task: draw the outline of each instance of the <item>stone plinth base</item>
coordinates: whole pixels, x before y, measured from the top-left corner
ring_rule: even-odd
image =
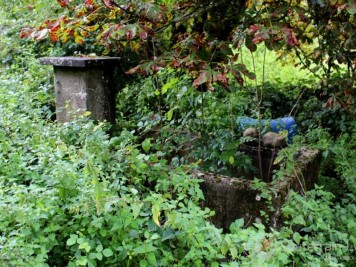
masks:
[[[73,114],[81,114],[87,111],[91,111],[91,118],[98,120],[106,120],[111,122],[115,122],[115,106],[114,71],[120,60],[119,58],[101,57],[50,57],[40,59],[40,63],[46,65],[53,65],[54,69],[54,76],[56,99],[56,119],[60,122],[65,122],[70,120]]]

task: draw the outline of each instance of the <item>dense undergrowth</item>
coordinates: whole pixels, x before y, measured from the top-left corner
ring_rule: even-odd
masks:
[[[355,196],[356,123],[341,110],[323,110],[321,101],[312,95],[314,89],[307,83],[293,83],[287,88],[288,80],[296,81],[294,73],[292,78],[284,72],[280,78],[276,73],[271,84],[265,86],[264,117],[287,116],[297,102],[295,116],[300,126],[301,136],[289,150],[294,151],[305,145],[320,149],[323,155],[322,168],[318,186],[303,196],[293,193],[282,211],[287,220],[281,229],[270,229],[259,223],[246,227],[242,220],[237,220],[230,227],[230,233],[223,233],[208,221],[213,211],[199,208],[199,203],[203,196],[198,179],[190,178],[189,171],[197,166],[191,161],[199,163],[205,170],[227,174],[231,166],[238,168],[249,167],[250,163],[243,155],[236,153],[236,146],[242,142],[236,120],[239,115],[256,115],[253,87],[231,87],[231,93],[217,88],[215,92],[198,92],[191,87],[191,80],[185,76],[167,71],[155,77],[129,84],[118,95],[117,103],[118,113],[116,126],[95,122],[85,114],[71,122],[60,124],[53,122],[53,90],[50,70],[39,65],[36,59],[39,47],[16,39],[15,30],[24,18],[14,16],[14,23],[7,23],[1,37],[1,46],[9,49],[0,70],[0,266],[264,266],[354,266],[356,224],[354,220],[356,212]],[[188,139],[194,141],[195,152],[188,156],[183,145]],[[297,98],[305,87],[307,97]],[[49,53],[62,53],[54,47]],[[9,47],[19,48],[12,53]],[[268,197],[267,189],[263,194]]]

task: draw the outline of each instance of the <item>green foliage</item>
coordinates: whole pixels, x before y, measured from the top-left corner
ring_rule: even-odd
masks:
[[[172,158],[180,163],[195,160],[200,160],[204,162],[203,167],[210,171],[222,173],[231,173],[228,169],[240,167],[248,169],[248,159],[242,153],[237,153],[236,148],[241,142],[237,137],[241,134],[236,123],[236,116],[246,114],[249,105],[252,101],[247,90],[241,90],[236,87],[231,87],[231,92],[227,92],[221,88],[217,88],[216,92],[198,92],[191,85],[191,79],[186,75],[179,76],[176,72],[168,71],[162,72],[156,77],[133,83],[118,94],[117,105],[120,125],[136,132],[145,137],[153,138],[155,144],[150,144],[155,149],[161,150],[162,154]]]
[[[324,191],[316,186],[315,190],[310,191],[303,197],[294,193],[291,195],[289,203],[283,210],[284,215],[291,219],[289,222],[290,227],[296,227],[299,231],[293,233],[293,238],[298,246],[298,249],[295,256],[297,265],[301,261],[312,261],[317,266],[326,263],[330,266],[340,266],[339,262],[348,262],[355,261],[352,255],[355,253],[356,231],[356,225],[353,219],[356,213],[356,207],[353,199],[351,195],[346,196],[341,203],[334,203],[335,200],[332,194]],[[320,255],[317,261],[314,255]],[[302,211],[297,207],[303,207]]]
[[[58,48],[53,45],[46,42],[35,43],[30,40],[21,39],[19,33],[23,27],[28,27],[34,23],[39,23],[44,20],[49,16],[55,15],[58,11],[58,7],[54,1],[50,1],[40,0],[41,1],[24,0],[18,1],[13,0],[9,1],[1,1],[0,20],[0,51],[1,65],[9,65],[17,62],[23,66],[28,65],[24,63],[26,57],[32,56],[31,54],[43,55],[44,56],[50,54],[58,54]]]
[[[287,219],[286,226],[278,230],[269,230],[259,224],[244,229],[241,219],[231,225],[231,233],[223,234],[207,221],[212,211],[199,209],[198,203],[202,197],[198,181],[190,178],[183,167],[174,168],[161,158],[152,139],[145,139],[141,144],[131,132],[123,131],[118,135],[110,137],[106,134],[107,125],[93,122],[84,117],[62,125],[52,123],[48,119],[51,114],[43,105],[49,96],[47,92],[33,90],[42,81],[38,78],[30,83],[24,83],[28,77],[14,73],[1,82],[1,163],[0,184],[1,234],[0,241],[2,266],[108,266],[116,264],[134,266],[208,266],[262,266],[266,265],[283,266],[292,264],[321,266],[326,265],[339,266],[351,260],[355,243],[355,225],[353,221],[355,206],[351,195],[345,195],[335,202],[333,195],[319,188],[310,192],[304,197],[291,193],[290,203],[282,209]],[[329,152],[323,156],[335,155],[334,163],[345,184],[352,191],[354,182],[352,161],[355,156],[350,148],[354,147],[353,135],[345,135],[334,144],[325,132],[313,130],[307,137],[309,141]],[[268,191],[262,196],[268,199]]]
[[[128,132],[124,131],[118,136],[109,138],[105,131],[105,124],[95,124],[84,117],[75,121],[61,125],[54,124],[42,118],[42,107],[37,107],[27,100],[30,93],[34,98],[43,92],[17,91],[12,89],[6,84],[1,84],[1,92],[4,96],[1,100],[2,117],[1,122],[1,178],[0,183],[1,195],[1,264],[8,266],[83,266],[111,265],[120,262],[135,265],[171,265],[178,259],[187,264],[204,259],[217,257],[217,253],[211,254],[215,235],[219,235],[219,231],[211,232],[212,226],[203,219],[209,216],[210,211],[200,209],[197,205],[202,196],[197,180],[193,180],[180,169],[171,169],[155,155],[142,154],[132,142],[135,138]],[[21,86],[19,77],[13,79]],[[194,246],[200,246],[199,250],[195,251]],[[16,124],[11,118],[17,117]],[[186,253],[192,248],[191,254]]]
[[[119,113],[113,134],[107,135],[111,125],[92,121],[86,116],[77,117],[74,121],[62,124],[53,123],[53,102],[52,73],[39,66],[32,53],[41,51],[43,43],[33,45],[15,38],[14,31],[1,32],[1,46],[6,48],[3,53],[10,57],[0,70],[0,266],[295,266],[353,266],[355,262],[355,174],[354,170],[356,126],[341,108],[337,111],[346,117],[319,116],[320,102],[314,96],[299,105],[299,125],[305,121],[301,131],[306,136],[295,140],[295,144],[281,153],[287,171],[293,170],[294,153],[304,144],[323,150],[322,180],[316,188],[302,196],[291,192],[289,201],[282,211],[287,220],[281,229],[272,229],[257,223],[245,228],[242,220],[236,220],[230,227],[230,233],[223,233],[208,221],[213,211],[200,208],[199,203],[204,198],[197,179],[192,179],[188,174],[192,166],[183,165],[192,158],[195,162],[201,160],[206,170],[228,174],[234,168],[250,168],[248,160],[236,152],[236,148],[242,141],[235,119],[239,115],[252,115],[256,114],[254,92],[250,87],[232,86],[230,92],[216,85],[214,93],[194,90],[191,78],[183,73],[169,70],[159,71],[156,76],[129,85],[119,93],[117,104]],[[291,109],[300,91],[287,90],[276,75],[269,80],[278,82],[263,85],[267,96],[263,108],[265,117],[276,114],[274,106],[285,100],[284,112]],[[34,11],[29,11],[25,4],[11,7],[9,0],[0,12],[12,10],[0,19],[6,29],[13,29],[40,15],[47,2],[37,0]],[[324,125],[326,118],[343,124],[341,136],[316,126]],[[261,197],[268,200],[274,192],[267,190],[265,183],[260,182],[255,184],[261,191]],[[283,81],[299,87],[292,74],[284,74]],[[20,48],[15,54],[8,49],[13,41],[13,47]],[[287,173],[277,172],[276,179]],[[193,146],[195,154],[188,155]],[[9,22],[8,18],[13,18],[15,24]],[[55,47],[53,53],[62,52]],[[256,72],[258,81],[262,75]]]

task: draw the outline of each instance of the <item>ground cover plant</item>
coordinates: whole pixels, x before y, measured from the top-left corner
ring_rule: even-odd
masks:
[[[356,215],[355,196],[356,125],[348,107],[324,105],[313,85],[315,81],[296,71],[294,66],[285,68],[279,75],[271,71],[266,61],[274,63],[274,53],[265,57],[264,48],[259,48],[250,64],[251,74],[254,64],[257,86],[253,80],[243,87],[238,83],[231,83],[230,91],[214,83],[214,93],[195,90],[192,75],[168,69],[159,71],[157,75],[131,82],[118,94],[117,103],[118,113],[116,125],[92,121],[89,112],[64,125],[54,122],[53,106],[54,100],[51,70],[39,65],[36,57],[43,54],[61,55],[84,49],[77,43],[56,44],[34,43],[16,37],[21,28],[47,11],[50,5],[48,1],[9,1],[1,4],[1,46],[5,48],[0,75],[0,266],[353,266],[355,262]],[[291,192],[289,200],[283,209],[285,224],[279,229],[271,229],[257,222],[248,227],[244,221],[237,219],[230,227],[230,233],[224,233],[208,221],[213,211],[200,208],[199,203],[203,197],[199,179],[191,179],[190,172],[201,159],[207,171],[228,173],[231,166],[251,168],[248,159],[234,150],[242,141],[235,117],[241,115],[272,117],[276,115],[287,115],[293,108],[302,134],[284,153],[286,160],[291,163],[295,151],[305,145],[322,150],[323,163],[318,186],[302,196]],[[256,104],[255,91],[262,86],[265,94],[259,111]],[[185,153],[187,139],[195,141],[196,150],[191,156]],[[255,181],[263,197],[268,198],[272,192],[267,191],[264,183]],[[77,3],[82,1],[59,1],[62,5]],[[99,48],[88,45],[85,49],[97,52]],[[243,56],[243,63],[249,66],[248,56]],[[150,136],[150,132],[158,127],[158,134]],[[269,85],[262,77],[268,72]],[[336,81],[344,76],[333,73]],[[242,47],[244,55],[250,53],[248,49]],[[339,12],[349,12],[349,5]],[[54,15],[61,10],[53,8]]]

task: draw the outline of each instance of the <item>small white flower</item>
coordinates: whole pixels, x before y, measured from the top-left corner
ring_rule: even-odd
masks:
[[[255,197],[256,201],[260,201],[261,200],[261,196],[260,195],[256,195],[256,199]]]

